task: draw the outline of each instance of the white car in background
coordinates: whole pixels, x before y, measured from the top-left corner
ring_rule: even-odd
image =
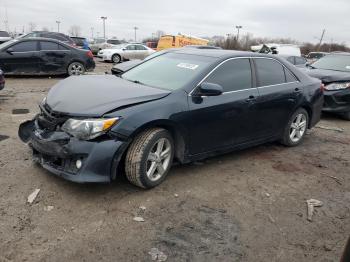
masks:
[[[147,46],[140,44],[121,44],[108,49],[104,49],[99,51],[97,56],[103,59],[103,61],[111,61],[114,63],[119,63],[126,60],[141,59],[141,60],[148,56],[149,55],[154,53],[155,51],[152,49],[147,47]]]

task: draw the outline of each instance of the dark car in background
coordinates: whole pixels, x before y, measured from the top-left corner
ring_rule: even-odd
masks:
[[[184,49],[163,54],[146,61],[117,77],[110,75],[95,75],[67,78],[54,86],[40,105],[41,112],[34,119],[20,124],[19,137],[33,149],[34,157],[44,168],[57,175],[74,182],[111,182],[124,167],[126,176],[131,183],[143,188],[150,188],[162,183],[171,167],[174,158],[182,164],[223,153],[256,145],[270,141],[280,140],[285,146],[296,146],[302,142],[307,128],[311,128],[319,121],[323,100],[321,82],[304,74],[284,60],[273,56],[224,50]]]
[[[327,55],[329,53],[325,52],[310,52],[306,57],[308,63],[311,64],[318,60],[319,59]]]
[[[0,31],[0,44],[4,43],[5,42],[10,41],[12,38],[8,32],[6,31]]]
[[[305,71],[310,76],[320,79],[324,85],[324,102],[323,111],[333,113],[337,113],[343,116],[345,119],[350,120],[350,53],[332,53],[318,60],[308,67]]]
[[[305,67],[307,63],[307,59],[303,57],[297,56],[289,56],[279,55],[284,58],[289,62],[297,67]]]
[[[5,74],[22,75],[57,75],[61,74],[76,75],[85,73],[87,71],[92,71],[95,67],[95,65],[91,51],[89,51],[78,49],[59,41],[53,39],[39,38],[24,38],[22,39],[9,41],[0,45],[0,67],[4,72]]]
[[[89,44],[86,38],[82,37],[71,37],[73,36],[69,37],[74,41],[77,48],[85,49],[86,50],[90,50],[89,45]]]
[[[21,38],[35,38],[33,37],[47,38],[54,39],[65,43],[71,46],[75,46],[76,45],[75,43],[69,36],[62,33],[55,32],[41,31],[35,31],[30,33],[29,33],[20,37]]]
[[[4,89],[5,85],[5,79],[3,71],[0,69],[0,90]]]

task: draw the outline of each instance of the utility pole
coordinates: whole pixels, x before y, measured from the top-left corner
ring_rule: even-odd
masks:
[[[94,29],[95,28],[91,27],[91,36],[93,40],[94,38]]]
[[[56,20],[58,21],[56,21],[57,25],[57,32],[59,33],[60,30],[59,29],[61,21]]]
[[[237,32],[237,43],[239,39],[239,33],[241,28],[242,30],[242,26],[238,25],[236,26]]]
[[[318,47],[318,51],[319,51],[322,43],[323,37],[324,39],[325,31],[327,30],[323,29],[321,37],[319,43]]]
[[[101,18],[103,21],[103,34],[104,40],[106,40],[106,36],[105,25],[105,20],[108,18],[104,16],[101,17]]]
[[[135,42],[137,42],[136,38],[137,40],[137,33],[136,32],[139,28],[135,26],[133,29],[134,29],[135,33],[134,32],[135,36],[134,34],[135,40]]]

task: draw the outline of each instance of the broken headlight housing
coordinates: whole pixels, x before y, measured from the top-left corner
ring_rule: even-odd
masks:
[[[82,120],[76,119],[69,119],[63,124],[61,129],[67,133],[81,140],[88,140],[93,139],[107,132],[111,127],[117,123],[121,119],[118,117],[116,118],[111,118],[103,119],[105,118],[95,119],[86,119]]]
[[[350,87],[350,82],[339,82],[337,83],[332,83],[328,85],[325,86],[325,90],[332,91],[336,90],[340,90],[345,89]]]

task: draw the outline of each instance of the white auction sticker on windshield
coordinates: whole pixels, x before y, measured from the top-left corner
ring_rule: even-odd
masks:
[[[350,66],[348,66],[344,67],[349,70],[350,68]]]
[[[186,63],[179,63],[177,66],[177,67],[184,68],[192,70],[194,70],[200,66],[198,65]]]

